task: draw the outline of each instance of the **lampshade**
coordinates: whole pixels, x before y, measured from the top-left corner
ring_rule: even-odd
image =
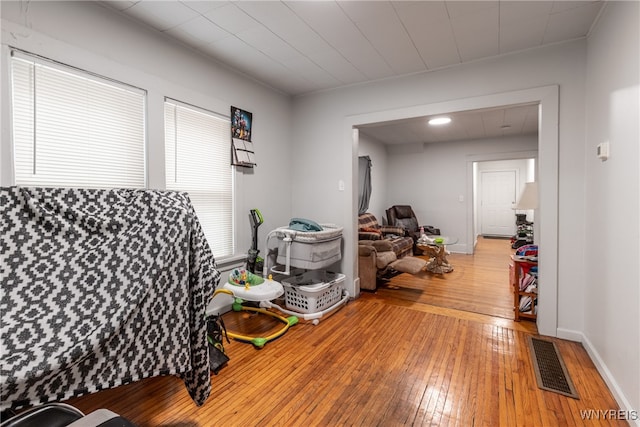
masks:
[[[514,207],[514,209],[523,210],[538,209],[538,191],[537,182],[527,182],[517,202]]]

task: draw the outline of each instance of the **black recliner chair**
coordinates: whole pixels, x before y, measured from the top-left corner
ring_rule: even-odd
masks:
[[[422,227],[426,235],[440,235],[440,229],[429,225],[420,225],[414,212],[410,205],[395,205],[386,210],[387,221],[389,225],[401,227],[405,229],[405,235],[411,237],[414,242],[414,254],[419,254],[422,252],[416,248],[416,243],[420,236],[420,228]]]
[[[85,415],[79,410],[71,405],[60,403],[51,403],[31,408],[0,422],[0,427],[136,427],[133,423],[106,409],[100,409]]]

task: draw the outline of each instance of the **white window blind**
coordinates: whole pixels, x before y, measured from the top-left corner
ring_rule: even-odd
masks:
[[[145,188],[145,103],[146,93],[142,90],[128,86],[69,67],[13,51],[12,61],[13,129],[15,185],[107,188],[120,187],[131,188]]]
[[[233,173],[230,163],[230,120],[214,113],[168,99],[165,102],[165,148],[166,170],[166,189],[188,192],[206,237],[216,259],[234,254],[233,229]]]

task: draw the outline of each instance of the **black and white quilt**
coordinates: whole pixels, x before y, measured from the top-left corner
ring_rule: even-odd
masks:
[[[20,188],[0,188],[0,278],[1,282],[0,401],[1,409],[62,400],[158,375],[176,375],[183,379],[191,397],[197,405],[203,404],[209,395],[211,387],[206,338],[205,309],[220,279],[215,261],[187,194],[167,191],[115,189],[111,190]]]

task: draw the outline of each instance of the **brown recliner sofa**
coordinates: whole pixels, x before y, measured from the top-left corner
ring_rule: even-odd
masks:
[[[360,289],[369,290],[376,290],[379,279],[384,280],[388,280],[387,273],[394,275],[400,272],[415,274],[422,270],[427,263],[424,259],[414,257],[409,255],[398,259],[395,252],[394,253],[392,242],[388,240],[377,240],[369,241],[360,239],[358,247],[358,267],[360,282]],[[403,239],[411,240],[407,236]]]
[[[403,228],[386,225],[380,226],[373,214],[367,213],[359,215],[358,265],[360,282],[360,289],[376,290],[378,279],[388,279],[387,274],[396,274],[400,272],[415,274],[422,270],[428,261],[413,257],[413,249],[415,245],[412,237],[406,236]]]
[[[392,249],[391,242],[384,240],[360,240],[358,247],[358,275],[360,279],[360,289],[375,290],[378,277],[384,273],[390,264],[398,259],[395,252]]]
[[[393,252],[395,252],[398,259],[408,255],[412,255],[412,251],[413,247],[411,239],[408,239],[403,229],[399,227],[380,225],[374,215],[370,213],[364,213],[359,215],[358,220],[358,241],[364,241],[388,240],[391,243]]]

